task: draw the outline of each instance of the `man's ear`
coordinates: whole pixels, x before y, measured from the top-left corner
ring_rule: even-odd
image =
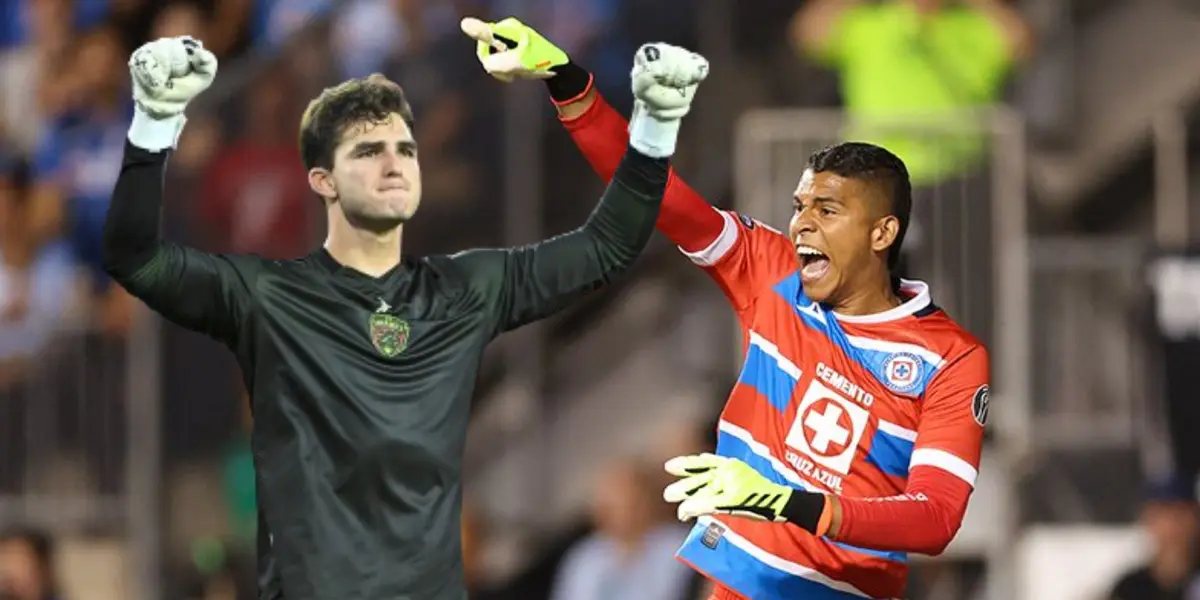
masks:
[[[313,167],[308,174],[308,179],[311,189],[327,203],[333,202],[337,197],[336,185],[334,180],[330,171],[321,167]]]
[[[881,252],[885,251],[892,246],[895,242],[899,233],[899,220],[893,215],[889,215],[880,219],[871,230],[871,246],[873,251],[877,252]]]

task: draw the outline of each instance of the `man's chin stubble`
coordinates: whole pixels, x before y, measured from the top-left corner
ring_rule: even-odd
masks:
[[[382,234],[390,232],[400,227],[410,220],[411,216],[391,216],[383,217],[368,215],[346,213],[347,221],[355,228],[377,234]]]

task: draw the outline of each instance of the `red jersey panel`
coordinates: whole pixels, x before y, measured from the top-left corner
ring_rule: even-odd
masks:
[[[918,282],[904,283],[905,304],[882,314],[859,317],[832,314],[803,295],[792,243],[785,235],[747,217],[716,210],[672,172],[658,223],[659,230],[713,277],[738,314],[743,334],[745,365],[720,421],[717,453],[742,459],[774,482],[838,496],[843,518],[836,539],[818,538],[795,526],[728,517],[700,520],[679,552],[680,558],[733,592],[752,600],[790,598],[809,600],[900,596],[904,588],[906,551],[937,554],[958,529],[975,479],[988,405],[988,363],[985,349],[932,304],[927,286]],[[627,145],[627,121],[598,96],[585,113],[563,123],[595,171],[610,181]]]
[[[804,296],[793,246],[786,236],[751,219],[724,212],[725,228],[709,247],[687,255],[713,277],[737,310],[746,341],[744,367],[720,419],[717,453],[740,459],[774,482],[840,497],[849,508],[844,522],[852,531],[857,498],[869,503],[921,503],[929,500],[908,491],[911,470],[931,467],[969,487],[975,484],[987,407],[988,358],[982,346],[931,303],[927,285],[913,281],[903,282],[904,304],[884,313],[864,316],[837,315]],[[795,526],[721,516],[700,521],[679,552],[682,559],[746,598],[797,598],[901,597],[907,576],[905,539],[857,534],[875,542],[869,547],[850,544],[841,530],[837,540],[819,538]],[[897,530],[916,523],[896,523]]]

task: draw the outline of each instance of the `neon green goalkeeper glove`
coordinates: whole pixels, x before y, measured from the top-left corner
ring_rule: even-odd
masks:
[[[644,45],[635,54],[631,76],[633,92],[636,99],[634,112],[630,119],[630,144],[643,155],[666,159],[674,154],[681,120],[689,111],[698,85],[708,74],[708,62],[700,55],[669,44],[653,43]],[[485,70],[494,78],[507,82],[519,79],[544,79],[555,103],[559,105],[568,104],[584,97],[592,87],[593,79],[590,73],[571,62],[567,54],[536,31],[515,18],[510,17],[492,24],[475,18],[464,18],[460,24],[462,31],[476,42],[477,56]]]
[[[566,65],[569,61],[568,55],[532,28],[512,17],[493,23],[485,22],[479,19],[468,17],[461,20],[460,27],[465,34],[476,40],[476,54],[485,70],[495,78],[505,82],[510,82],[516,79],[547,79],[555,76],[554,68]]]
[[[707,453],[673,458],[664,465],[668,473],[683,478],[666,487],[663,496],[666,501],[679,504],[676,515],[682,522],[704,515],[724,514],[774,522],[790,522],[812,532],[816,530],[825,506],[825,496],[774,483],[741,460]]]

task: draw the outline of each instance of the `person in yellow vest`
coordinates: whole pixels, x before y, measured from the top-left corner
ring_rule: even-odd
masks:
[[[964,109],[999,103],[1003,87],[1014,65],[1032,52],[1033,39],[1025,19],[1004,0],[887,0],[876,2],[857,0],[814,0],[798,13],[792,27],[793,41],[812,59],[835,70],[841,77],[841,90],[847,112],[856,120],[934,117]],[[899,135],[881,134],[877,140],[906,161],[914,184],[928,184],[956,174],[971,163],[975,148],[953,148],[964,154],[950,155],[937,145]]]
[[[971,110],[999,103],[1013,69],[1034,51],[1032,28],[1008,0],[810,0],[796,15],[790,26],[791,43],[811,60],[836,72],[839,77],[841,96],[849,119],[845,138],[883,145],[901,158],[908,167],[914,187],[913,221],[904,245],[911,252],[900,272],[940,282],[938,288],[952,293],[944,300],[948,309],[992,295],[978,275],[979,268],[991,268],[989,210],[986,205],[967,205],[989,201],[985,164],[987,138],[972,126]],[[973,315],[956,314],[973,333],[986,337],[988,315],[981,309]]]

